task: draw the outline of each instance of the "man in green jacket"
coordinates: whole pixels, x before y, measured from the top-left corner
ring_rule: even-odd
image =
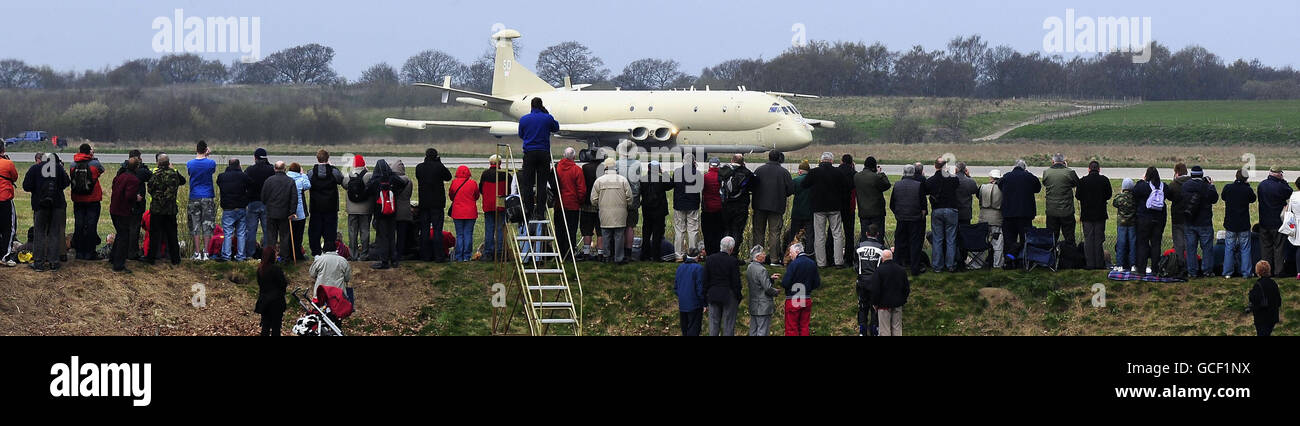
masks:
[[[1075,171],[1068,167],[1063,154],[1059,153],[1053,155],[1053,165],[1044,171],[1042,181],[1045,191],[1045,208],[1047,228],[1051,231],[1057,241],[1064,241],[1070,244],[1075,244],[1075,227],[1074,190],[1080,179]]]
[[[869,226],[875,223],[883,233],[885,226],[886,203],[882,194],[891,188],[892,184],[887,176],[878,165],[875,157],[869,156],[863,161],[864,169],[854,176],[857,204],[861,231],[858,240],[865,240]]]
[[[148,191],[152,198],[148,231],[149,244],[146,262],[152,265],[159,256],[160,250],[165,249],[172,265],[180,264],[176,217],[178,212],[177,196],[178,188],[186,183],[186,179],[172,167],[168,155],[160,154],[157,158],[157,170],[153,175],[148,184]]]
[[[803,179],[805,179],[811,167],[807,160],[803,160],[798,167],[797,175],[793,179],[793,184],[796,189],[791,208],[791,224],[780,243],[781,247],[788,247],[801,230],[806,230],[804,237],[800,243],[815,240],[813,234],[810,190],[802,186]],[[779,263],[779,259],[767,259],[772,263]]]

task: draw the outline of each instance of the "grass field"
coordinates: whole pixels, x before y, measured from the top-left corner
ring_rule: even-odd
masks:
[[[1203,143],[1235,143],[1246,142],[1264,144],[1294,144],[1300,141],[1300,100],[1281,100],[1277,101],[1180,101],[1148,102],[1126,108],[1106,111],[1019,128],[1006,135],[1004,139],[1026,139],[1130,144],[1193,145]]]

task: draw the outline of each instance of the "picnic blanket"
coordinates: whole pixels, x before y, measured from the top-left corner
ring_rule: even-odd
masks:
[[[1123,281],[1139,281],[1163,283],[1171,283],[1186,282],[1186,280],[1181,279],[1160,277],[1153,274],[1141,274],[1129,271],[1111,271],[1108,275],[1108,280]]]

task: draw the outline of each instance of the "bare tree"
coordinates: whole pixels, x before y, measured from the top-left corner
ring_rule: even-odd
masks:
[[[403,81],[410,83],[415,83],[419,82],[441,84],[443,76],[451,76],[454,81],[462,81],[467,68],[457,59],[441,51],[435,50],[425,50],[409,58],[403,65],[401,73]]]
[[[687,75],[679,70],[679,62],[669,59],[664,60],[651,58],[646,58],[635,61],[627,65],[619,76],[615,78],[613,82],[624,89],[633,90],[659,90],[671,88],[675,82],[682,82]]]
[[[251,63],[245,63],[239,60],[234,60],[229,69],[229,81],[235,84],[261,85],[274,84],[280,81],[278,72],[263,61]]]
[[[334,53],[333,48],[314,43],[292,47],[275,53],[261,61],[279,74],[279,81],[292,84],[331,84],[337,82],[337,75],[331,66]]]
[[[493,51],[489,50],[479,57],[471,64],[466,69],[464,76],[464,84],[469,90],[481,93],[490,93],[493,79],[495,64]]]
[[[180,55],[166,55],[159,59],[156,70],[164,84],[185,84],[205,82],[212,83],[220,83],[225,80],[227,72],[225,65],[218,61],[206,61],[194,54],[182,54]]]
[[[538,76],[549,83],[557,86],[563,84],[564,77],[568,76],[573,83],[593,83],[602,81],[608,78],[609,70],[602,68],[604,62],[594,55],[587,46],[575,41],[567,41],[547,48],[539,53],[537,64]]]
[[[36,69],[19,60],[13,59],[0,60],[0,88],[36,88],[39,82]]]
[[[363,72],[358,82],[360,84],[385,86],[398,84],[399,78],[397,71],[391,66],[385,62],[381,62],[370,67]]]

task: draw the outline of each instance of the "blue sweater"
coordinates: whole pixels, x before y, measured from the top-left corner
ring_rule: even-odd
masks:
[[[678,298],[680,312],[691,312],[702,308],[705,302],[704,291],[704,267],[692,259],[686,258],[676,271],[675,282],[675,291]]]
[[[803,253],[790,262],[787,267],[785,276],[782,279],[781,287],[785,288],[785,294],[787,298],[798,296],[802,296],[806,298],[811,298],[812,291],[820,287],[821,282],[817,264],[807,253]],[[803,284],[802,290],[795,288],[795,284]]]
[[[520,118],[518,127],[519,131],[519,136],[523,141],[523,152],[534,151],[550,151],[550,134],[559,131],[559,124],[550,114],[539,110],[534,110],[530,113]]]
[[[215,197],[213,182],[214,175],[217,167],[216,162],[210,158],[198,159],[188,160],[187,165],[188,173],[190,177],[190,199],[206,199]]]

